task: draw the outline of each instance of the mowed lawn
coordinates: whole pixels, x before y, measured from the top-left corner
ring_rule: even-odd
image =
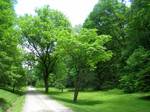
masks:
[[[72,102],[73,92],[66,91],[63,93],[59,92],[58,90],[53,88],[54,89],[50,89],[49,95],[50,97],[59,101],[65,105],[73,109],[74,111],[75,112],[150,112],[150,93],[142,93],[126,94],[119,90],[100,91],[94,92],[80,92],[79,94],[78,103],[74,103]]]
[[[7,112],[5,111],[9,109],[11,112],[21,112],[22,110],[22,108],[24,101],[25,96],[23,95],[15,94],[11,92],[6,90],[0,89],[0,112]]]

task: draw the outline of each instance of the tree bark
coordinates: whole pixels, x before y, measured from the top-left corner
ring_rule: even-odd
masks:
[[[48,88],[49,90],[48,83],[48,79],[46,77],[44,81],[45,87],[45,93],[48,93]]]
[[[73,102],[75,102],[76,104],[78,97],[78,95],[80,87],[80,72],[77,72],[77,76],[75,82],[75,86],[74,95]]]
[[[45,91],[45,93],[48,93],[49,86],[48,81],[48,75],[46,71],[43,75],[44,79]]]
[[[13,86],[13,91],[12,91],[14,94],[15,90],[15,83]]]
[[[79,89],[76,85],[74,93],[74,97],[73,102],[75,102],[76,104],[77,100],[79,91]]]

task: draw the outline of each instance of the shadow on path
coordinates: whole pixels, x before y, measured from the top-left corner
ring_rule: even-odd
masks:
[[[41,92],[39,92],[36,90],[29,90],[25,93],[28,95],[41,95]]]

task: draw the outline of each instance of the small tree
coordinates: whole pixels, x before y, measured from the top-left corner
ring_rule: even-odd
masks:
[[[26,76],[25,78],[25,73],[22,67],[23,66],[16,65],[12,65],[11,68],[11,70],[9,74],[10,75],[9,78],[11,80],[9,80],[11,84],[12,87],[12,91],[15,92],[16,87],[17,89],[23,86],[24,84],[25,86],[25,80]]]
[[[57,62],[55,66],[54,72],[56,77],[55,84],[54,86],[58,89],[61,90],[62,93],[66,85],[67,71],[67,67],[63,59],[62,61],[60,57],[59,59],[59,55],[58,58]]]
[[[89,71],[94,70],[97,63],[97,62],[101,61],[105,61],[109,60],[112,56],[112,52],[106,49],[106,47],[104,47],[105,43],[111,40],[111,37],[107,35],[104,35],[98,36],[95,29],[89,29],[91,30],[83,29],[79,32],[81,33],[73,34],[71,34],[67,32],[62,31],[61,37],[58,42],[58,46],[59,45],[57,49],[59,53],[64,55],[64,57],[70,58],[70,60],[76,72],[74,84],[75,89],[74,93],[74,97],[73,101],[76,102],[77,102],[78,93],[80,88],[80,84],[83,77],[85,78],[86,76],[86,72]]]

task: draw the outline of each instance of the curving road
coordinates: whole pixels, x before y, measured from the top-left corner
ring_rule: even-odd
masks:
[[[23,112],[73,112],[73,111],[66,107],[54,100],[49,98],[49,97],[41,93],[37,92],[35,88],[31,87],[30,88],[29,86],[28,91],[26,95],[25,104],[23,110]]]

